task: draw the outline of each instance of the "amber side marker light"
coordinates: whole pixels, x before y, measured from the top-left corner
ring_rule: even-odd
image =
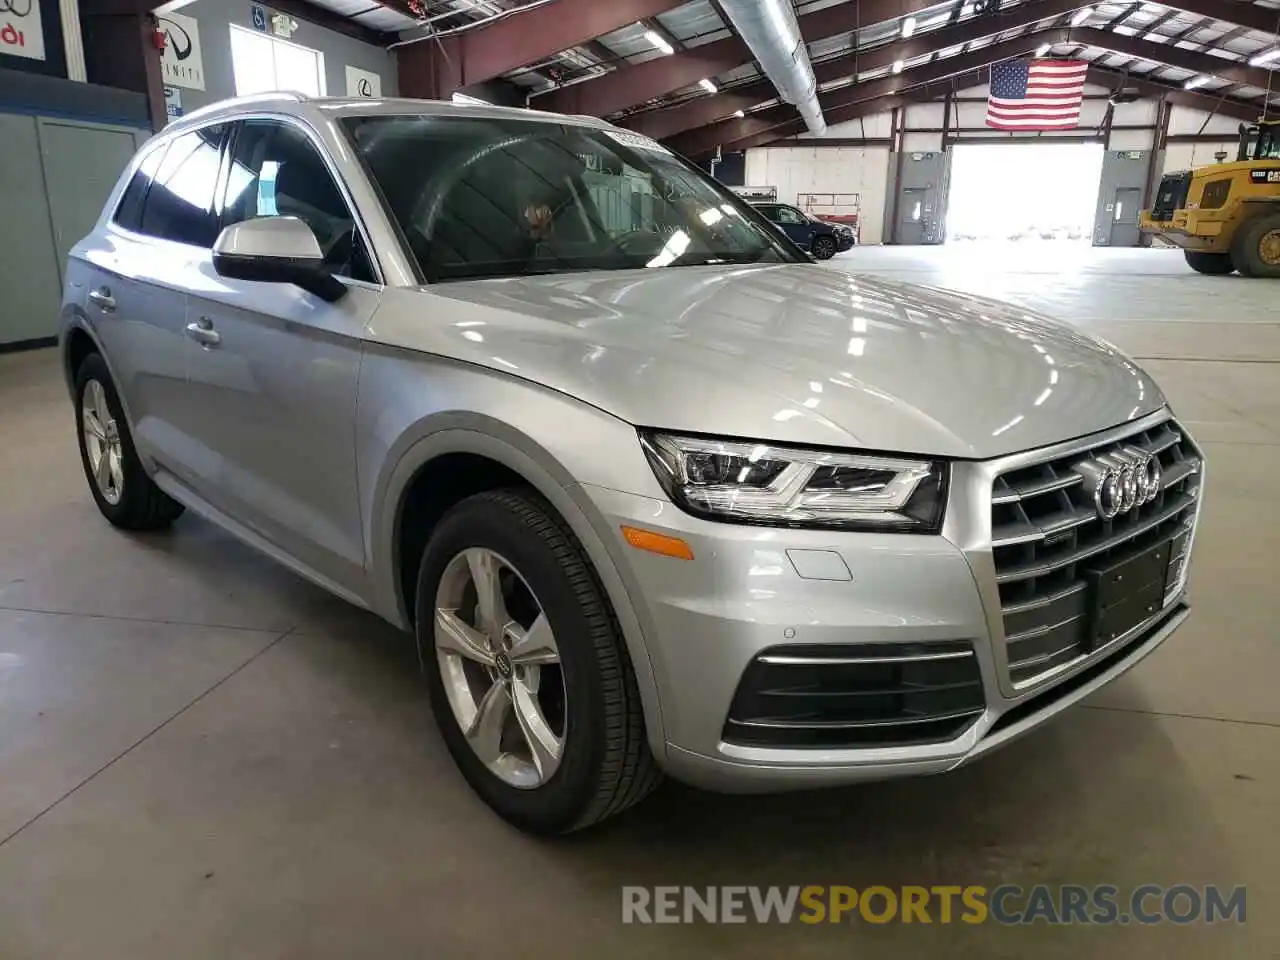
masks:
[[[684,560],[692,560],[694,555],[689,545],[681,539],[625,525],[621,529],[626,540],[633,547],[657,554]]]

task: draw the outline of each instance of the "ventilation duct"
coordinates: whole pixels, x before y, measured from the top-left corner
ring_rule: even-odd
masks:
[[[739,35],[749,48],[765,74],[775,87],[782,101],[794,105],[813,134],[820,135],[826,131],[826,125],[817,96],[817,84],[791,0],[720,0],[720,5]]]

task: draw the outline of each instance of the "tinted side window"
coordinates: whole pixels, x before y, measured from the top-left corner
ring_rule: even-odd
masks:
[[[216,125],[182,135],[172,141],[157,169],[142,210],[141,232],[156,237],[211,249],[218,231],[213,201],[218,176],[222,142],[227,125]]]
[[[141,227],[143,204],[152,181],[166,153],[167,145],[152,146],[143,157],[124,192],[113,219],[119,226],[132,231],[139,231]]]
[[[777,221],[777,208],[773,206],[756,205],[755,208],[762,216],[771,221]]]
[[[327,265],[338,275],[372,282],[375,278],[351,210],[314,143],[297,126],[273,121],[245,120],[234,138],[222,219],[223,226],[262,216],[295,216],[307,223],[317,237]]]
[[[789,224],[803,224],[807,221],[793,208],[786,207],[778,207],[778,218],[781,222]]]

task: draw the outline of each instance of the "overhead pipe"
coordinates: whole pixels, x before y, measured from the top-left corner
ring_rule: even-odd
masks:
[[[719,5],[776,89],[782,101],[795,106],[810,132],[819,136],[827,130],[817,95],[817,83],[791,0],[720,0]]]

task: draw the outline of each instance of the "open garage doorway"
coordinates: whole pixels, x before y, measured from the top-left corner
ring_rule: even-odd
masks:
[[[945,236],[949,242],[1005,242],[1044,241],[1089,243],[1093,233],[1104,154],[1101,144],[1043,143],[957,144],[953,149]]]

